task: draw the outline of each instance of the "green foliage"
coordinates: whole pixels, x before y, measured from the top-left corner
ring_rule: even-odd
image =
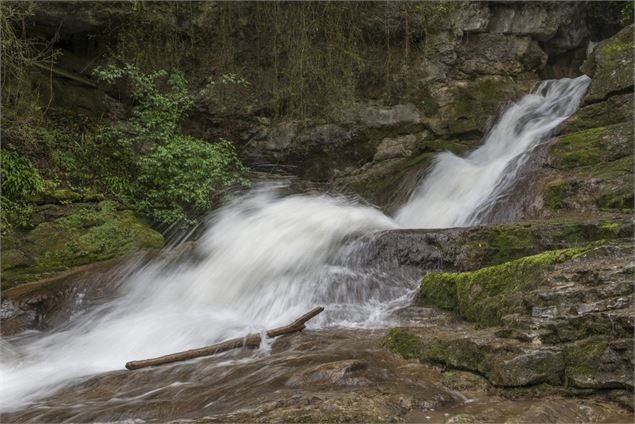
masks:
[[[181,219],[191,222],[188,218],[188,211],[207,211],[212,205],[210,193],[221,191],[232,184],[245,182],[240,176],[243,168],[231,143],[223,139],[214,144],[209,144],[195,138],[178,135],[164,145],[157,145],[146,155],[141,158],[141,173],[138,181],[144,191],[141,207],[150,213],[160,222],[171,223]]]
[[[0,229],[3,233],[9,230],[14,222],[21,225],[27,221],[33,210],[32,206],[30,203],[44,188],[44,181],[29,159],[15,152],[7,151],[2,151],[0,154],[0,163],[1,161],[0,176],[0,199],[2,212],[0,222]]]
[[[627,25],[633,22],[634,16],[635,3],[632,1],[626,1],[620,11],[620,21],[623,25]]]
[[[169,138],[179,131],[179,125],[181,118],[193,107],[193,100],[188,91],[188,83],[182,73],[176,72],[169,74],[163,69],[150,74],[142,73],[136,66],[128,64],[122,67],[118,67],[114,65],[104,68],[97,67],[94,72],[95,77],[107,83],[112,83],[119,79],[125,79],[131,83],[131,94],[136,103],[132,118],[117,125],[118,137],[125,131],[125,141],[131,143],[139,141],[167,142]],[[163,82],[167,87],[162,90],[159,85]]]
[[[243,86],[249,86],[252,84],[243,78],[239,75],[232,73],[227,73],[229,74],[224,74],[217,80],[211,77],[208,80],[208,85],[213,87],[219,85],[226,85],[231,84]]]
[[[95,69],[95,77],[110,84],[122,78],[129,82],[135,106],[129,119],[101,127],[97,134],[98,144],[116,146],[112,151],[112,163],[123,165],[124,171],[104,178],[109,192],[125,203],[138,202],[137,206],[145,213],[162,223],[169,224],[180,221],[186,224],[192,224],[196,215],[206,211],[212,206],[212,194],[217,193],[235,184],[245,182],[242,177],[244,169],[231,143],[224,139],[211,143],[181,133],[180,121],[193,106],[193,100],[188,91],[188,82],[180,72],[168,73],[162,70],[149,74],[142,73],[135,65],[126,65],[122,67],[113,66]],[[238,76],[232,75],[225,78],[231,82],[242,82]]]
[[[2,195],[13,201],[21,201],[28,200],[37,195],[45,187],[42,179],[30,160],[26,158],[18,153],[9,151],[0,152],[1,168],[1,185]]]

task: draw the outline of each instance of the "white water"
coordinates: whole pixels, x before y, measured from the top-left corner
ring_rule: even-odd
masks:
[[[486,137],[482,146],[463,158],[448,152],[438,155],[434,167],[404,206],[397,213],[396,220],[406,228],[443,228],[474,225],[478,223],[480,213],[493,205],[501,194],[513,183],[518,172],[529,158],[532,150],[548,137],[555,128],[577,110],[581,98],[590,83],[590,78],[583,76],[574,79],[550,80],[541,83],[528,95],[508,107]]]
[[[488,136],[483,146],[464,158],[445,153],[439,156],[436,166],[394,220],[371,207],[356,205],[346,199],[323,196],[300,196],[278,197],[273,187],[261,188],[223,208],[215,217],[199,243],[200,262],[170,268],[159,262],[138,270],[123,283],[117,299],[75,319],[69,326],[50,334],[12,339],[11,355],[4,352],[0,369],[0,404],[3,410],[11,410],[51,393],[57,388],[80,377],[123,368],[126,361],[146,358],[209,344],[219,340],[285,324],[317,304],[327,305],[327,311],[312,322],[311,326],[338,325],[375,325],[383,323],[390,310],[407,302],[415,286],[415,282],[394,280],[386,276],[369,275],[346,266],[351,247],[345,242],[352,237],[376,231],[404,227],[438,227],[473,224],[478,211],[507,187],[531,150],[576,109],[589,81],[585,76],[576,79],[542,83],[536,91],[508,109]]]

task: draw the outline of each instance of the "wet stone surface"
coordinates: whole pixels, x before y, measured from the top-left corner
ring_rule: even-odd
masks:
[[[634,415],[607,397],[598,395],[586,398],[568,398],[556,393],[545,396],[514,401],[478,374],[448,369],[401,358],[382,346],[387,330],[330,328],[305,332],[279,338],[270,347],[270,351],[245,351],[137,371],[117,371],[90,377],[62,388],[52,395],[18,411],[3,414],[0,418],[5,422],[94,422],[136,420],[151,422],[411,422],[564,422],[584,421],[607,422],[632,422]],[[396,313],[395,322],[434,330],[450,325],[459,331],[468,329],[469,324],[458,322],[448,313],[426,307],[410,307]]]

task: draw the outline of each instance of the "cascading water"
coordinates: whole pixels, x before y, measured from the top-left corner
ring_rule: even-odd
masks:
[[[438,155],[434,167],[413,194],[408,203],[397,212],[396,219],[401,225],[411,228],[444,228],[479,224],[479,214],[495,204],[498,198],[515,180],[518,172],[530,157],[530,152],[549,136],[553,130],[577,110],[581,98],[591,81],[586,75],[573,79],[550,80],[540,83],[531,94],[525,96],[518,102],[509,106],[487,135],[482,146],[463,158],[448,152]]]
[[[376,231],[405,227],[441,227],[476,224],[480,211],[489,206],[511,183],[530,152],[558,125],[575,111],[590,80],[586,77],[542,82],[532,93],[508,108],[486,138],[484,145],[463,159],[446,152],[438,156],[436,165],[394,220],[370,207],[356,205],[345,199],[322,196],[299,196],[279,197],[271,186],[258,189],[219,211],[198,244],[201,260],[174,267],[158,261],[135,272],[121,286],[119,296],[111,302],[77,317],[70,324],[55,332],[37,337],[22,336],[11,340],[11,354],[3,354],[0,370],[0,405],[5,410],[11,410],[50,393],[60,386],[79,377],[119,369],[129,360],[146,358],[209,344],[219,340],[285,324],[319,303],[328,308],[311,326],[340,325],[377,325],[383,323],[391,308],[406,304],[417,283],[350,267],[347,259],[357,247],[350,238]]]

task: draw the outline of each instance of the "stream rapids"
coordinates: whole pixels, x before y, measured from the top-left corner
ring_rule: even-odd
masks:
[[[196,258],[175,263],[158,260],[133,270],[117,283],[112,298],[95,307],[77,313],[69,322],[49,332],[28,331],[2,340],[0,403],[5,421],[115,421],[132,417],[144,421],[206,417],[221,421],[241,420],[240,411],[271,403],[296,401],[311,408],[311,393],[345,378],[371,400],[383,396],[401,396],[405,402],[423,402],[426,414],[408,418],[415,421],[439,418],[439,408],[473,408],[474,401],[439,386],[432,368],[414,368],[400,362],[380,346],[387,327],[405,322],[424,326],[438,318],[409,305],[419,281],[363,262],[364,240],[378,232],[403,228],[449,228],[487,223],[488,212],[513,185],[520,170],[532,157],[532,152],[576,110],[591,80],[586,75],[573,79],[543,81],[519,101],[506,106],[478,149],[461,158],[449,152],[440,154],[430,170],[393,218],[343,197],[297,195],[281,196],[278,184],[263,184],[228,204],[210,217],[206,230],[197,243]],[[308,332],[265,344],[257,352],[239,352],[135,372],[124,371],[126,361],[148,358],[193,348],[287,324],[316,305],[324,305],[326,311],[308,323]],[[490,399],[477,404],[511,416],[521,406]],[[580,412],[573,403],[554,402],[552,407],[561,409],[566,418],[580,419]],[[311,373],[325,363],[340,363],[330,375],[328,369],[311,381]],[[352,358],[360,363],[340,371]]]

